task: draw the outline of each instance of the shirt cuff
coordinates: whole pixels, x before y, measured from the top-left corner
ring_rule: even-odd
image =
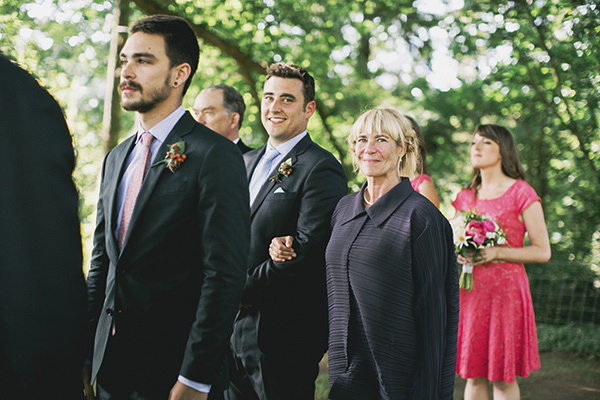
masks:
[[[209,393],[212,385],[200,383],[193,381],[192,381],[180,375],[178,377],[178,381],[191,388],[203,393]]]

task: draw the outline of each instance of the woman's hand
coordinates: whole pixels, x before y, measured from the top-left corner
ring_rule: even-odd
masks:
[[[493,262],[499,259],[499,254],[502,248],[498,246],[493,246],[485,248],[480,251],[480,256],[474,258],[471,262],[473,266],[478,265],[489,263]]]
[[[291,260],[296,257],[296,254],[292,247],[293,241],[293,236],[286,236],[284,237],[279,237],[273,238],[271,243],[269,247],[269,254],[273,261],[278,262],[282,262]]]
[[[466,264],[471,262],[471,258],[467,258],[459,254],[457,256],[457,263],[458,263],[462,265]]]

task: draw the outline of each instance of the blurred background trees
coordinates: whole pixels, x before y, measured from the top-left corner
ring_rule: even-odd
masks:
[[[543,267],[547,273],[585,275],[599,287],[600,261],[600,131],[598,126],[600,89],[600,8],[595,0],[482,0],[365,0],[341,1],[255,0],[0,0],[0,49],[36,75],[58,100],[65,110],[78,155],[76,179],[81,195],[82,224],[87,251],[93,226],[99,169],[105,152],[136,129],[132,114],[104,108],[111,100],[110,80],[115,53],[111,53],[111,37],[124,39],[125,26],[147,14],[162,13],[182,16],[192,24],[201,41],[201,64],[183,104],[189,109],[201,88],[222,82],[237,88],[245,97],[247,112],[240,135],[254,148],[263,144],[267,137],[260,123],[259,108],[265,67],[280,60],[308,68],[317,83],[317,113],[310,121],[309,130],[316,141],[333,152],[344,165],[353,191],[363,180],[353,172],[345,139],[355,118],[366,109],[378,106],[392,106],[414,117],[423,126],[429,153],[429,171],[439,189],[443,213],[452,218],[451,200],[470,179],[469,146],[473,130],[479,123],[496,123],[508,126],[516,137],[521,156],[537,192],[542,197],[555,263]]]

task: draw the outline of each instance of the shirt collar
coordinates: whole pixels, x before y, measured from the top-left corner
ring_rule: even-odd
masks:
[[[276,147],[275,147],[281,156],[284,156],[290,152],[295,146],[298,143],[307,135],[307,131],[305,129],[303,132],[297,135]],[[271,148],[273,148],[268,140],[266,150],[267,152]]]
[[[180,106],[165,118],[153,127],[147,131],[154,135],[155,140],[157,140],[161,143],[163,143],[176,124],[181,118],[185,114],[185,110],[182,104]],[[140,123],[139,126],[136,139],[136,143],[140,140],[143,132],[145,132]]]

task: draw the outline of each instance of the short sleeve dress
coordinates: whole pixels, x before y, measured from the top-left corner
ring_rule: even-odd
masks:
[[[473,270],[473,287],[471,291],[460,289],[460,312],[458,338],[457,367],[456,371],[463,379],[484,377],[491,381],[515,382],[516,375],[524,377],[540,367],[535,320],[528,280],[523,264],[509,263],[492,263],[476,266]],[[499,198],[484,200],[475,198],[472,190],[462,190],[452,204],[456,210],[474,210],[478,213],[494,217],[507,235],[509,247],[522,247],[525,230],[524,224],[519,218],[520,214],[533,203],[540,200],[534,189],[522,180],[517,180]]]
[[[433,182],[432,178],[426,174],[422,174],[410,181],[410,183],[414,190],[420,193],[419,188],[422,183],[426,180]]]

